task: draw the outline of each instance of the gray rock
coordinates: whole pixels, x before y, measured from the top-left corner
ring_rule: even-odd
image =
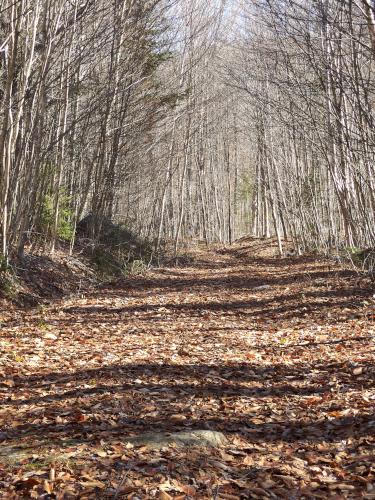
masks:
[[[228,443],[224,433],[208,430],[184,430],[184,431],[169,433],[146,433],[134,437],[124,438],[123,441],[133,444],[135,446],[146,446],[152,449],[160,449],[167,446],[180,447],[221,447]],[[57,461],[63,461],[72,455],[64,453],[45,456],[45,448],[36,448],[32,446],[27,446],[23,447],[15,445],[0,445],[0,462],[13,465],[25,460],[31,459],[36,453],[42,457],[44,461],[50,462]],[[63,447],[82,444],[82,441],[73,439],[62,442]]]
[[[10,464],[16,463],[28,458],[32,455],[32,451],[25,449],[21,447],[13,446],[5,446],[1,445],[0,450],[0,460],[5,463]]]
[[[187,430],[173,433],[146,433],[135,437],[124,439],[128,442],[136,446],[147,446],[154,449],[159,449],[167,446],[190,447],[220,447],[226,444],[227,440],[224,434],[220,432],[208,430]]]
[[[271,285],[262,285],[260,286],[254,287],[253,290],[256,291],[266,290],[271,288]]]

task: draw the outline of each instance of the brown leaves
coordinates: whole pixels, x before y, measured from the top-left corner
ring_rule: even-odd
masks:
[[[174,498],[166,492],[164,491],[160,491],[158,494],[158,498],[161,500],[171,500]]]
[[[85,490],[91,490],[96,488],[103,489],[106,487],[105,483],[95,480],[88,480],[86,481],[80,481],[80,485],[84,487]]]
[[[72,420],[78,423],[81,423],[87,421],[89,417],[88,416],[84,414],[79,411],[77,411],[72,414]]]
[[[30,477],[26,479],[18,481],[15,484],[15,489],[18,491],[27,491],[27,492],[31,490],[36,486],[40,484],[40,480],[34,477]]]
[[[170,421],[174,423],[178,423],[186,421],[187,419],[186,415],[182,414],[174,414],[169,417]]]
[[[13,379],[5,379],[0,381],[0,386],[4,386],[6,387],[13,388],[15,385],[15,383]]]
[[[361,375],[363,372],[363,367],[358,367],[353,370],[353,375]]]

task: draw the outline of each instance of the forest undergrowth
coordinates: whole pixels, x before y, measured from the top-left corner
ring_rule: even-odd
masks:
[[[267,242],[249,239],[227,248],[196,249],[193,260],[183,266],[153,269],[142,275],[122,278],[107,285],[27,310],[0,310],[0,498],[98,498],[159,499],[322,498],[375,498],[375,429],[374,402],[375,307],[373,282],[350,269],[317,257],[274,258]],[[218,433],[225,438],[214,447],[199,443],[184,447],[169,438],[180,431]],[[157,447],[149,445],[156,434],[164,443]]]

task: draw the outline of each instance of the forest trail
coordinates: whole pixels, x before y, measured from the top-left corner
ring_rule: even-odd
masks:
[[[278,259],[262,254],[262,242],[244,242],[226,250],[199,250],[189,266],[153,270],[144,277],[131,278],[78,298],[71,298],[29,312],[3,313],[0,343],[0,498],[164,498],[235,499],[244,498],[375,498],[374,460],[375,456],[374,376],[375,332],[373,290],[370,283],[349,271],[322,260],[306,257]],[[167,433],[193,429],[223,432],[228,442],[218,447],[175,447],[168,442],[161,450],[128,442],[131,437],[151,432]]]

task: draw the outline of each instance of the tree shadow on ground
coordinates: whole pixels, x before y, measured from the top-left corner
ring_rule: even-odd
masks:
[[[32,407],[31,417],[12,424],[1,436],[4,441],[31,439],[54,442],[73,439],[78,442],[97,441],[102,438],[113,440],[147,431],[168,432],[183,428],[216,430],[231,434],[240,434],[250,441],[322,441],[335,442],[352,436],[361,437],[371,433],[375,424],[373,411],[341,416],[340,411],[349,409],[335,403],[335,394],[349,394],[354,390],[373,389],[375,379],[375,370],[371,363],[362,363],[362,375],[358,380],[350,363],[315,364],[297,363],[293,366],[280,363],[268,368],[262,368],[253,363],[221,366],[203,365],[116,364],[99,368],[64,373],[58,372],[32,376],[14,376],[14,393],[11,398],[4,396],[0,402],[3,409]],[[267,408],[268,400],[279,400],[280,408],[275,412]],[[299,419],[286,416],[285,411],[291,412],[296,404],[299,409]],[[311,405],[321,410],[319,419],[311,416]],[[185,417],[182,422],[172,416],[176,413]],[[252,410],[255,404],[259,411]],[[241,406],[235,407],[240,400]]]
[[[74,317],[84,315],[87,322],[100,320],[112,323],[122,322],[127,317],[136,314],[155,314],[154,321],[163,319],[163,315],[177,315],[183,313],[189,313],[191,317],[204,315],[208,312],[217,313],[232,313],[234,310],[239,318],[251,318],[261,315],[265,318],[279,322],[306,314],[326,317],[331,308],[336,310],[336,315],[335,322],[350,319],[357,311],[359,315],[364,315],[363,308],[363,301],[372,295],[372,290],[358,290],[354,288],[344,288],[336,290],[329,290],[307,291],[303,293],[293,293],[261,299],[252,298],[222,302],[213,301],[178,303],[148,304],[113,307],[96,305],[90,306],[74,306],[63,309],[63,312]],[[60,323],[70,324],[69,318],[63,318]],[[150,317],[145,318],[141,316],[138,318],[151,321]],[[342,309],[346,309],[346,314],[342,313]],[[348,319],[348,312],[352,313]]]
[[[199,364],[191,363],[185,364],[147,363],[140,363],[116,364],[106,365],[96,368],[63,372],[59,371],[25,376],[17,375],[13,377],[16,389],[24,388],[28,390],[39,387],[58,386],[60,383],[64,385],[77,381],[84,381],[99,377],[100,380],[113,378],[115,376],[121,380],[128,378],[138,379],[142,376],[173,384],[178,379],[185,379],[204,387],[209,379],[218,379],[218,387],[222,386],[223,382],[227,383],[250,382],[256,381],[285,382],[285,378],[303,381],[308,380],[312,373],[316,379],[334,374],[337,380],[351,380],[352,374],[352,364],[349,362],[316,363],[312,367],[309,363],[297,361],[293,364],[275,363],[266,367],[261,367],[256,363],[249,362],[225,364],[218,366],[214,364]],[[363,367],[372,381],[375,374],[375,367],[369,363]],[[0,383],[7,378],[3,376],[0,379]],[[352,379],[353,385],[356,379]]]
[[[233,272],[225,272],[224,268],[219,276],[207,278],[196,275],[189,277],[168,270],[168,275],[173,277],[147,279],[143,278],[127,279],[121,279],[106,287],[106,290],[117,290],[122,291],[131,290],[140,291],[145,290],[149,291],[155,288],[173,292],[184,290],[187,287],[193,290],[198,290],[206,287],[212,289],[221,288],[228,288],[228,290],[244,290],[257,292],[256,287],[267,285],[270,287],[281,287],[290,285],[307,284],[323,286],[327,286],[331,280],[342,280],[350,278],[358,280],[358,277],[354,271],[342,269],[338,270],[329,270],[325,271],[320,268],[314,269],[310,268],[309,272],[303,273],[299,272],[284,274],[280,273],[275,275],[269,273],[265,274],[252,272],[251,277],[246,277],[245,273],[240,273],[237,269]],[[165,272],[155,271],[156,275],[164,276]],[[349,282],[341,283],[341,286],[347,286]]]

